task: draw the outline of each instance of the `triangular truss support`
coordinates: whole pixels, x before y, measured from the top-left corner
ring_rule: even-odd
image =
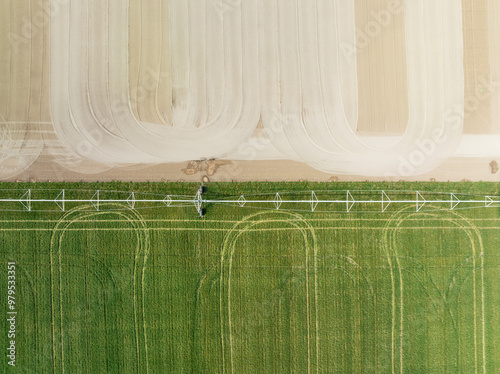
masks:
[[[454,194],[452,192],[450,198],[451,210],[453,210],[461,203],[460,199]]]
[[[494,204],[494,200],[489,196],[486,196],[485,199],[485,207],[490,207]]]
[[[274,204],[276,208],[276,210],[279,210],[282,204],[282,199],[280,195],[278,194],[280,193],[276,193],[274,200]]]
[[[31,189],[29,189],[21,198],[19,201],[20,201],[22,205],[27,209],[25,210],[31,211]]]
[[[317,206],[319,201],[314,191],[312,191],[311,196],[311,211],[314,212]]]
[[[131,209],[135,209],[135,204],[136,200],[135,198],[135,194],[136,193],[132,192],[127,200],[127,202],[129,206]]]
[[[427,202],[425,198],[423,197],[421,193],[417,191],[416,194],[416,211],[419,212],[424,206]]]
[[[95,194],[93,196],[91,200],[91,203],[98,212],[99,210],[99,198],[100,192],[98,189]]]
[[[242,194],[238,200],[238,204],[240,207],[244,207],[246,203],[246,200],[244,196]]]
[[[385,191],[382,191],[382,212],[385,212],[389,206],[392,202],[392,201],[388,196]]]
[[[65,190],[62,190],[59,194],[54,201],[59,208],[64,212],[65,210]]]
[[[351,191],[347,191],[346,203],[347,211],[348,212],[350,212],[356,201],[354,199],[350,192]]]
[[[193,201],[195,207],[199,215],[200,214],[201,216],[202,202],[202,196],[201,187],[196,194]]]
[[[169,208],[172,203],[172,199],[170,195],[168,195],[163,199],[163,203]]]

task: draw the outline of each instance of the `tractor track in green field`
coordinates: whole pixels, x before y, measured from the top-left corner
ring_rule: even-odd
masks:
[[[463,230],[468,237],[471,244],[472,254],[470,257],[472,261],[473,291],[474,305],[474,346],[475,368],[475,373],[478,373],[479,366],[484,374],[486,373],[485,330],[484,289],[484,247],[481,235],[478,227],[467,218],[456,212],[451,212],[449,213],[455,217],[447,219],[454,224],[460,229]],[[481,294],[481,339],[481,363],[478,363],[479,359],[479,355],[477,345],[478,333],[477,318],[478,320],[477,311],[477,275],[476,277],[477,261],[479,257],[480,282]],[[448,289],[453,288],[453,280],[448,284]],[[460,286],[457,296],[458,298],[462,290],[463,286]],[[438,216],[436,214],[432,214],[433,218]]]
[[[53,231],[50,240],[50,282],[52,325],[52,350],[53,372],[65,372],[65,352],[64,299],[63,266],[82,266],[71,264],[73,253],[63,253],[63,239],[68,232],[134,232],[137,242],[133,258],[133,281],[134,347],[138,372],[149,373],[148,334],[148,320],[146,314],[146,273],[150,250],[150,231],[185,232],[220,232],[224,234],[222,242],[216,241],[221,251],[206,256],[216,257],[218,261],[206,270],[196,289],[196,309],[201,308],[205,282],[219,282],[218,304],[222,369],[224,373],[237,373],[241,368],[236,366],[235,350],[238,333],[233,321],[238,300],[231,300],[231,294],[238,286],[238,277],[231,275],[235,269],[256,269],[258,266],[239,266],[237,260],[233,260],[238,249],[238,242],[244,234],[256,232],[297,232],[297,253],[304,253],[304,267],[300,266],[300,271],[305,270],[305,290],[307,342],[307,373],[320,372],[320,353],[324,349],[320,344],[320,311],[324,308],[320,302],[322,279],[318,281],[318,271],[325,269],[339,270],[348,290],[352,282],[358,305],[368,299],[364,307],[376,309],[376,293],[370,280],[375,281],[353,257],[336,253],[337,246],[326,241],[324,245],[327,250],[333,247],[334,253],[318,259],[317,233],[321,231],[367,231],[366,235],[381,232],[382,236],[375,246],[381,250],[379,255],[389,272],[386,279],[391,288],[386,297],[390,302],[387,307],[387,359],[393,374],[403,373],[409,360],[405,346],[410,323],[405,321],[409,312],[407,295],[411,295],[408,278],[415,279],[423,297],[430,301],[429,312],[435,314],[437,327],[441,324],[444,331],[451,331],[450,339],[458,341],[454,359],[460,371],[461,338],[473,335],[474,373],[487,373],[486,351],[484,247],[481,231],[500,230],[500,218],[482,218],[470,219],[455,211],[415,212],[413,208],[406,207],[392,213],[384,219],[356,218],[351,215],[337,215],[333,218],[313,218],[289,211],[265,210],[246,216],[240,220],[205,220],[145,219],[135,210],[94,211],[90,205],[75,208],[67,212],[58,220],[0,220],[0,224],[25,223],[55,223],[55,227],[39,228],[2,228],[1,231]],[[434,256],[402,255],[403,248],[398,247],[398,235],[413,230],[462,231],[469,240],[471,253],[449,256],[455,261],[428,266],[422,258]],[[91,276],[96,278],[104,288],[118,289],[112,268],[101,256],[114,256],[121,252],[92,253],[88,251],[81,254],[93,262],[84,270],[85,300],[91,299],[88,293]],[[353,345],[350,366],[361,371],[364,341],[361,336],[365,311],[353,310],[352,332],[348,336],[358,342]],[[458,315],[462,291],[470,292],[471,286],[473,308],[468,307],[466,316],[473,312],[473,323],[469,330],[461,331]],[[82,227],[90,223],[97,225],[117,223],[129,227]],[[452,269],[442,278],[434,275],[431,269]],[[176,223],[171,227],[148,227],[170,223]],[[87,349],[91,339],[89,329],[86,333]],[[368,354],[377,361],[377,349]],[[104,326],[114,319],[112,315],[104,320]],[[472,347],[470,347],[470,368],[472,372]],[[194,356],[197,344],[193,342],[191,348]],[[370,222],[381,226],[363,227]],[[29,286],[35,294],[33,283],[28,279]],[[492,225],[478,228],[480,222]],[[35,268],[44,264],[34,260]],[[281,262],[269,267],[280,268]],[[442,364],[449,365],[447,356]],[[33,254],[19,250],[18,254]],[[165,268],[175,268],[175,263]],[[303,236],[304,249],[300,246]],[[305,358],[300,366],[305,367]],[[108,219],[112,215],[119,219]],[[493,253],[488,257],[499,257]],[[442,258],[443,254],[434,257]]]
[[[133,293],[135,322],[136,348],[138,371],[141,371],[141,363],[143,363],[146,373],[149,372],[147,356],[147,332],[145,315],[144,294],[144,278],[148,253],[149,253],[149,234],[146,225],[143,221],[141,216],[135,211],[119,211],[105,212],[89,211],[87,206],[81,206],[68,212],[61,218],[53,229],[50,247],[51,269],[52,311],[53,319],[52,330],[54,373],[57,368],[56,340],[57,342],[54,319],[56,314],[54,308],[54,263],[53,259],[56,236],[58,234],[57,243],[58,263],[60,268],[61,262],[62,242],[65,232],[70,231],[69,227],[84,218],[95,217],[103,215],[115,214],[126,219],[128,223],[134,226],[133,231],[137,232],[137,245],[134,260]],[[62,287],[61,270],[58,269],[59,276],[58,280],[59,284],[59,318],[60,340],[59,338],[61,362],[61,372],[64,372],[64,347],[63,336],[64,332],[63,325]],[[140,290],[140,298],[137,286],[138,273],[140,273],[140,278],[139,282]],[[101,222],[94,220],[87,220],[92,223]],[[109,275],[113,283],[112,274],[109,270]],[[139,325],[142,325],[142,332],[139,331]],[[141,345],[140,339],[144,340]],[[131,213],[135,218],[130,217]],[[106,267],[102,262],[101,266]],[[142,354],[146,357],[141,358]],[[64,225],[61,229],[58,227]],[[71,217],[70,221],[67,217]]]
[[[473,252],[472,256],[473,264],[474,309],[475,351],[475,372],[477,373],[478,369],[477,358],[478,357],[476,344],[477,336],[477,319],[476,272],[476,268],[477,252],[475,242],[471,232],[474,232],[480,252],[479,252],[481,292],[481,347],[482,361],[481,368],[484,374],[486,373],[486,362],[485,339],[485,318],[484,295],[484,249],[483,240],[478,227],[465,217],[455,212],[451,213],[457,217],[456,218],[466,222],[469,226],[467,227],[463,227],[470,239],[473,247]]]
[[[249,228],[262,224],[273,223],[289,224],[296,227],[303,234],[305,246],[306,295],[307,347],[307,373],[311,372],[310,318],[309,283],[309,266],[308,266],[310,246],[309,240],[307,232],[311,233],[314,264],[315,312],[315,358],[316,373],[319,369],[319,338],[317,305],[318,293],[317,273],[316,269],[317,265],[317,252],[316,237],[313,229],[308,222],[298,215],[290,212],[272,212],[261,212],[247,216],[229,230],[224,239],[221,252],[221,273],[220,280],[221,284],[220,303],[220,315],[223,316],[222,286],[224,283],[224,266],[225,256],[229,253],[229,258],[227,282],[227,301],[228,319],[229,349],[230,353],[229,358],[229,365],[231,373],[234,373],[233,358],[232,326],[231,319],[231,302],[230,298],[231,284],[231,275],[232,261],[236,243],[239,237],[244,233],[254,231]],[[266,215],[274,215],[277,214],[296,217],[296,221],[291,221],[286,219],[280,220],[265,220],[267,219],[254,220],[255,217]],[[224,318],[221,321],[221,338],[223,353],[223,373],[226,369],[224,347]],[[295,223],[300,223],[305,225],[305,227],[298,227]],[[241,225],[248,225],[241,229],[235,229]],[[268,230],[273,232],[273,229]]]
[[[484,309],[484,258],[483,254],[484,250],[479,228],[470,220],[456,212],[447,212],[454,217],[440,217],[434,213],[419,213],[424,216],[419,220],[432,221],[448,221],[456,227],[437,227],[440,229],[451,229],[462,230],[467,236],[471,244],[473,266],[472,264],[474,311],[474,347],[475,373],[478,373],[478,359],[477,337],[478,333],[477,322],[477,296],[476,273],[477,245],[481,251],[479,256],[481,263],[480,269],[481,275],[481,319],[482,329],[481,333],[482,359],[481,369],[483,373],[486,373],[485,340]],[[409,228],[400,226],[407,219],[409,212],[409,208],[404,208],[395,213],[387,223],[384,237],[383,246],[387,255],[387,259],[392,269],[392,262],[390,258],[390,252],[394,253],[395,260],[397,265],[399,281],[399,313],[400,317],[399,328],[400,332],[399,337],[399,359],[400,373],[403,373],[404,367],[403,363],[404,309],[403,297],[404,293],[403,278],[401,270],[400,258],[395,241],[395,233],[404,228],[409,229],[414,229],[414,227]],[[447,287],[448,291],[444,294],[438,288],[430,276],[428,276],[433,286],[439,295],[444,307],[449,315],[454,326],[453,318],[453,314],[449,306],[447,294],[451,294],[455,278],[453,276]],[[392,304],[393,311],[392,346],[392,373],[396,373],[395,356],[395,327],[396,305],[393,270],[391,270],[391,275],[393,291]],[[461,271],[454,266],[454,273]],[[460,286],[457,296],[461,293],[462,286]],[[408,216],[415,216],[417,213],[412,213]],[[428,226],[419,228],[427,230]],[[460,355],[459,349],[457,347],[457,355]]]

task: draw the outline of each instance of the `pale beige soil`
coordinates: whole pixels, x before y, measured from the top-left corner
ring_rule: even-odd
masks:
[[[43,17],[37,20],[38,25],[31,29],[26,29],[24,20],[29,19],[39,11],[42,2],[36,2],[32,4],[27,0],[14,2],[6,0],[1,0],[0,5],[1,9],[0,34],[0,98],[0,178],[8,177],[29,166],[39,155],[43,147],[41,132],[43,126],[38,122],[50,120],[47,115],[48,102],[46,94],[47,84],[47,62],[44,58],[45,46],[45,21]],[[22,40],[12,47],[11,42],[15,35],[22,36]]]
[[[489,61],[491,80],[493,83],[493,91],[490,98],[491,104],[492,132],[498,134],[500,133],[500,64],[497,62],[500,61],[500,22],[497,21],[500,19],[500,5],[498,1],[494,0],[488,0],[488,39]]]
[[[392,20],[387,26],[382,25],[382,32],[374,37],[370,37],[366,47],[359,50],[357,62],[359,97],[359,119],[358,130],[369,132],[402,133],[406,128],[408,121],[408,111],[406,53],[404,11],[396,14],[389,13]],[[363,38],[370,34],[369,22],[376,22],[380,25],[378,18],[374,15],[387,10],[390,0],[356,0],[356,28],[358,32],[358,38]]]
[[[491,74],[490,69],[490,63],[489,36],[488,29],[489,25],[488,14],[488,0],[462,0],[463,8],[464,40],[465,98],[470,100],[469,106],[466,106],[466,111],[469,115],[466,119],[464,133],[471,134],[487,134],[492,132],[492,115],[491,96],[479,100],[479,105],[475,100],[479,94],[486,93],[489,87],[485,82],[488,82]]]
[[[492,173],[492,158],[454,158],[447,161],[430,173],[416,177],[368,178],[360,176],[340,175],[332,175],[321,172],[303,163],[285,160],[281,161],[219,161],[214,174],[208,177],[211,182],[223,181],[227,182],[234,181],[361,181],[369,180],[374,181],[448,181],[500,181],[500,172]],[[171,181],[202,182],[204,176],[208,176],[210,165],[205,162],[197,162],[196,172],[192,173],[193,166],[188,162],[166,164],[150,167],[142,167],[135,169],[123,169],[117,168],[101,173],[83,175],[63,168],[47,156],[42,156],[32,167],[9,181],[76,181],[158,181]],[[500,157],[495,161],[500,164]]]
[[[2,133],[0,152],[0,179],[7,180],[161,180],[173,180],[200,181],[208,172],[208,166],[202,164],[195,173],[187,162],[167,164],[148,167],[139,165],[126,168],[113,168],[90,161],[67,156],[67,148],[59,142],[50,123],[50,19],[42,10],[50,0],[24,0],[16,1],[0,0],[0,49],[5,52],[0,55],[0,117]],[[171,68],[173,61],[181,61],[187,53],[178,42],[184,35],[171,35],[168,20],[170,9],[162,0],[131,0],[129,23],[129,84],[132,112],[138,120],[171,127],[175,118],[185,118],[189,77],[181,63]],[[358,111],[357,131],[361,133],[380,134],[400,134],[406,129],[408,120],[408,107],[405,28],[404,14],[393,15],[393,20],[357,54],[358,91]],[[472,110],[466,110],[464,134],[500,134],[500,92],[485,85],[491,75],[493,82],[500,82],[500,4],[494,0],[463,0],[465,98],[480,98]],[[211,172],[210,180],[329,180],[333,175],[318,171],[302,163],[284,160],[280,161],[219,161],[223,164]],[[452,158],[431,172],[417,177],[395,179],[418,180],[500,180],[500,173],[493,174],[490,165],[492,158]],[[362,31],[373,18],[373,13],[386,9],[391,0],[355,0],[355,26]],[[205,73],[215,81],[213,88],[218,86],[220,70],[207,64]],[[217,109],[206,113],[207,118],[215,120],[221,103],[215,100],[203,104]],[[25,36],[25,21],[36,17],[37,27]],[[25,41],[15,47],[7,37],[11,34],[20,35]],[[206,46],[216,62],[220,46],[214,43]],[[340,180],[363,180],[367,178],[342,175]],[[44,155],[30,167],[29,166],[42,150],[45,143]],[[187,11],[177,4],[175,14],[182,15]],[[218,23],[215,18],[206,22]],[[15,174],[27,166],[28,170]],[[182,22],[180,15],[176,21]]]
[[[161,20],[169,20],[169,13],[168,2],[131,0],[130,4],[129,49],[130,53],[129,64],[129,75],[131,104],[136,117],[142,121],[163,124],[172,122],[171,106],[172,100],[170,41],[169,23]]]
[[[393,15],[391,23],[376,37],[371,38],[367,47],[359,51],[358,58],[359,116],[358,130],[372,132],[402,133],[406,128],[408,113],[405,40],[404,33],[405,24],[403,12]],[[468,114],[464,123],[464,134],[485,134],[492,133],[492,110],[499,110],[492,108],[487,85],[490,75],[490,37],[498,38],[498,34],[492,34],[489,30],[491,21],[498,23],[500,18],[488,18],[488,5],[492,11],[500,6],[493,1],[483,0],[462,0],[463,12],[464,48],[465,96],[471,102],[465,107]],[[356,0],[356,25],[359,39],[367,35],[367,23],[378,20],[374,15],[386,10],[393,0]],[[486,97],[476,102],[477,93],[482,91]],[[496,31],[498,26],[492,26]]]

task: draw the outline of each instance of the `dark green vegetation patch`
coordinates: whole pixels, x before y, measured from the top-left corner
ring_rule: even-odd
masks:
[[[90,206],[76,206],[65,212],[2,212],[0,222],[1,263],[0,292],[7,296],[7,262],[16,262],[16,367],[9,370],[21,373],[83,372],[162,373],[299,373],[338,372],[473,373],[494,372],[500,365],[500,219],[498,207],[455,211],[418,212],[407,207],[386,214],[340,213],[302,213],[248,209],[217,205],[207,207],[206,219],[199,219],[194,208],[165,208],[109,212],[92,210]],[[360,184],[250,183],[208,185],[207,196],[215,197],[290,191],[341,189],[397,189],[498,195],[499,184]],[[0,185],[4,188],[94,189],[194,195],[199,186],[187,184],[114,184]],[[6,296],[0,297],[1,350],[9,348]],[[8,359],[3,354],[2,373],[8,369]]]

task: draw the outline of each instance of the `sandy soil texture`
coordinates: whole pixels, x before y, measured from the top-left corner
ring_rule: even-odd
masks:
[[[499,180],[490,164],[497,158],[500,127],[498,55],[500,51],[500,5],[493,0],[429,1],[361,0],[228,1],[160,0],[99,1],[23,0],[14,3],[2,0],[0,45],[6,52],[0,58],[0,112],[1,118],[0,179],[108,180],[113,179],[140,179],[198,180],[204,175],[214,180],[293,180],[304,179],[325,180],[337,175],[350,179],[367,178],[461,180]],[[265,171],[280,166],[280,173]]]
[[[395,12],[391,12],[388,8],[391,1],[383,0],[355,0],[357,43],[356,51],[359,94],[359,119],[358,130],[370,133],[401,133],[405,131],[408,120],[407,70],[405,32],[405,13],[399,9]],[[347,53],[350,58],[354,57],[351,51]]]

